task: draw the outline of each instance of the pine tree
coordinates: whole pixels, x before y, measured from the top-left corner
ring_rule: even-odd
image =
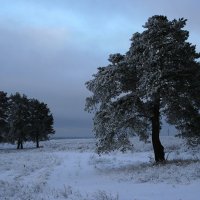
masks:
[[[28,132],[30,129],[30,118],[29,105],[29,101],[26,95],[21,95],[18,93],[14,94],[16,95],[11,95],[9,99],[9,111],[8,115],[9,133],[9,140],[10,142],[14,142],[17,141],[17,149],[21,148],[22,150],[23,148],[23,144],[28,138]]]
[[[5,141],[6,136],[7,122],[7,116],[8,104],[8,100],[7,93],[6,93],[2,91],[0,91],[0,142]]]
[[[47,104],[39,102],[38,100],[34,99],[33,98],[30,102],[30,120],[31,122],[29,134],[29,139],[34,142],[36,142],[36,147],[39,148],[39,141],[41,140],[45,140],[49,139],[49,135],[54,133],[55,132],[53,128],[53,117],[47,105]]]
[[[195,46],[188,42],[189,32],[183,29],[186,24],[186,20],[182,18],[181,19],[169,21],[167,17],[156,15],[148,19],[144,26],[145,30],[141,33],[137,33],[133,34],[131,46],[129,50],[125,55],[115,54],[109,57],[110,64],[108,66],[99,68],[97,73],[91,81],[86,82],[86,87],[92,92],[92,96],[86,99],[86,111],[95,111],[94,122],[94,130],[97,141],[97,148],[98,152],[107,152],[115,149],[119,149],[123,151],[130,147],[130,142],[129,138],[131,130],[141,136],[141,138],[145,138],[151,133],[152,137],[152,141],[156,162],[165,161],[164,148],[160,141],[161,116],[165,116],[169,123],[175,125],[182,135],[187,137],[200,136],[200,98],[199,94],[200,90],[200,64],[196,61],[200,57],[200,53],[196,53]]]

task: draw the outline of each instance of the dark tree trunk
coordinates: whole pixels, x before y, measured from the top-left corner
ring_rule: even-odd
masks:
[[[23,149],[23,143],[21,139],[18,139],[17,144],[17,149]]]
[[[154,100],[152,121],[152,142],[154,151],[155,159],[156,162],[161,162],[165,160],[164,148],[161,143],[160,140],[159,136],[160,132],[160,98],[156,97]]]
[[[36,147],[39,148],[39,138],[37,134],[36,139]]]
[[[20,146],[22,150],[23,148],[23,142],[21,140]]]
[[[21,148],[20,147],[20,140],[18,138],[17,145],[17,149]]]

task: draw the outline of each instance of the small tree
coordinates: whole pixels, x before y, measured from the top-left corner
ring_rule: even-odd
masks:
[[[86,111],[95,111],[94,124],[94,129],[97,140],[97,148],[98,152],[107,152],[115,149],[119,149],[123,151],[130,147],[129,134],[130,136],[130,128],[144,139],[151,133],[152,137],[152,141],[156,162],[165,160],[164,150],[159,137],[161,125],[161,116],[165,116],[168,122],[176,126],[180,131],[183,136],[200,136],[200,114],[199,110],[200,106],[200,65],[196,60],[200,55],[195,50],[195,46],[187,42],[190,33],[182,28],[186,25],[186,19],[181,19],[169,21],[166,16],[160,16],[156,15],[148,19],[147,23],[143,27],[146,29],[141,33],[135,33],[130,41],[132,41],[130,49],[125,55],[115,54],[109,57],[110,64],[105,67],[100,67],[92,80],[85,83],[88,90],[92,92],[92,96],[86,99]]]
[[[25,95],[22,95],[22,96],[18,93],[15,94],[10,96],[9,105],[8,118],[9,132],[8,137],[10,142],[14,142],[17,141],[17,149],[21,148],[22,150],[23,148],[23,142],[27,141],[28,136],[28,132],[30,129],[30,122],[29,101]]]
[[[36,147],[39,148],[39,141],[41,140],[45,140],[49,139],[49,135],[52,134],[56,133],[55,132],[53,128],[53,117],[48,107],[47,108],[47,104],[42,103],[35,99],[32,99],[30,102],[30,121],[31,123],[29,131],[29,136],[30,140],[36,142]]]

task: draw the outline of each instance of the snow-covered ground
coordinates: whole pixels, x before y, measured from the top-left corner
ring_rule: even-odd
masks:
[[[162,141],[165,147],[166,155],[169,161],[164,165],[157,165],[152,161],[153,156],[151,144],[143,144],[134,137],[134,150],[125,153],[117,152],[113,152],[107,155],[98,156],[95,152],[95,142],[93,139],[53,140],[40,143],[44,148],[35,149],[31,143],[27,143],[24,150],[15,150],[15,146],[7,144],[0,144],[0,200],[51,200],[58,199],[63,200],[67,199],[72,200],[200,200],[200,147],[192,148],[188,148],[182,140],[174,137],[162,137]]]

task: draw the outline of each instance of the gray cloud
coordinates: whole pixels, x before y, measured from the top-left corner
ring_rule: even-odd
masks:
[[[197,48],[200,49],[199,42],[200,29],[199,26],[199,12],[200,2],[197,0],[179,0],[175,1],[153,0],[127,0],[123,1],[119,0],[87,0],[81,1],[67,0],[32,0],[28,1],[22,0],[15,1],[11,0],[9,2],[0,0],[1,5],[0,12],[0,81],[1,89],[11,93],[18,91],[26,94],[31,98],[36,98],[47,103],[54,114],[56,131],[58,136],[76,136],[91,135],[92,125],[92,116],[84,111],[85,99],[89,94],[84,85],[87,80],[91,79],[97,67],[107,65],[108,54],[117,52],[124,53],[129,49],[131,35],[137,31],[142,31],[142,26],[149,17],[155,14],[162,14],[167,15],[170,19],[182,17],[188,18],[188,23],[187,28],[190,32],[191,37],[190,41],[197,44]]]

